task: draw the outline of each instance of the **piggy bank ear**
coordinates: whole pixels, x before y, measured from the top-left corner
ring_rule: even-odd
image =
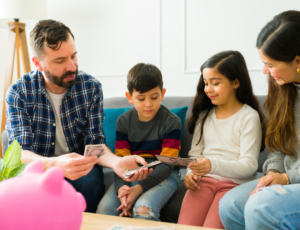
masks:
[[[35,173],[40,173],[40,174],[44,172],[44,170],[42,162],[38,161],[34,161],[32,162],[26,166],[23,172],[23,175]]]
[[[86,209],[86,202],[84,197],[81,193],[77,192],[78,198],[82,205],[82,211],[84,212]]]
[[[43,174],[39,180],[39,183],[41,183],[42,187],[47,191],[54,194],[60,194],[62,190],[62,186],[64,178],[63,170],[58,167],[53,167],[51,168],[50,168]]]

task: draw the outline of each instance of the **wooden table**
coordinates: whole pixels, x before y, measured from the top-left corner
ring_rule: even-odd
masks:
[[[196,227],[194,226],[182,225],[164,222],[135,219],[125,217],[121,217],[105,215],[89,213],[83,213],[83,221],[80,230],[106,230],[114,226],[114,225],[131,226],[149,227],[160,226],[164,226],[173,227],[177,230],[211,230],[211,228]]]

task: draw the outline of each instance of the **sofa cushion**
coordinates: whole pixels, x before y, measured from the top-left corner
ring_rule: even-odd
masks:
[[[106,139],[106,144],[114,154],[115,149],[116,135],[116,122],[119,116],[131,108],[129,107],[126,108],[118,108],[104,109],[104,113],[105,119],[103,123],[103,129]]]

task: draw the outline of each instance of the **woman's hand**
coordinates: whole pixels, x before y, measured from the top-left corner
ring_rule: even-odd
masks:
[[[195,190],[199,188],[200,188],[197,183],[200,181],[200,177],[197,176],[192,174],[192,173],[188,174],[184,179],[184,183],[185,187],[189,190]]]
[[[203,176],[209,173],[210,173],[211,169],[211,161],[207,158],[201,158],[195,163],[190,163],[188,166],[192,171],[193,174],[197,176]]]
[[[261,187],[263,187],[270,186],[275,184],[286,185],[288,182],[287,176],[285,174],[270,172],[267,173],[269,174],[261,178],[260,179],[257,184],[256,188],[251,192],[250,196],[252,196],[254,193],[259,192]]]

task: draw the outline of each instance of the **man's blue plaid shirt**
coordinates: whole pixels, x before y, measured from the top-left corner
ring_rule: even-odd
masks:
[[[6,96],[6,110],[7,120],[6,127],[9,137],[9,145],[13,140],[17,139],[23,150],[28,150],[40,155],[49,157],[54,155],[55,149],[55,140],[56,128],[54,111],[46,90],[41,72],[37,71],[33,71],[26,74],[15,83],[10,86]],[[103,108],[103,96],[101,83],[93,77],[79,70],[74,87],[70,87],[62,101],[60,111],[62,127],[70,152],[75,152],[79,154],[83,154],[85,145],[90,144],[100,144],[105,143],[105,137],[103,131],[103,123],[104,119]]]

